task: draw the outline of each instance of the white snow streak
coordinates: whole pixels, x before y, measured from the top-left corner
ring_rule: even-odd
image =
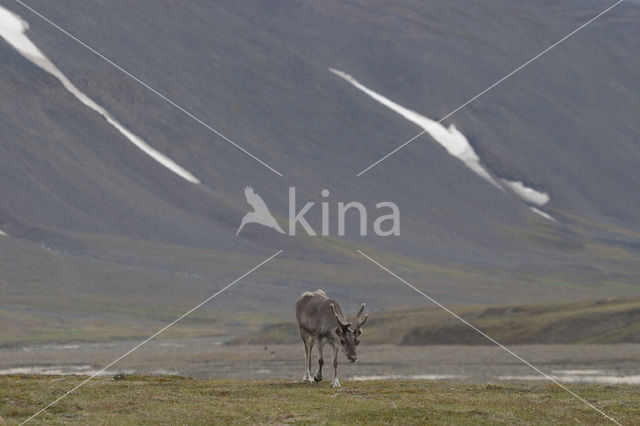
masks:
[[[440,123],[402,106],[379,94],[363,85],[352,76],[337,69],[329,68],[331,72],[337,75],[385,106],[422,128],[440,145],[452,156],[460,160],[470,169],[479,176],[503,191],[507,189],[526,202],[538,205],[543,205],[549,201],[549,197],[546,193],[527,187],[521,182],[496,178],[483,166],[479,157],[465,136],[452,124],[447,128]]]
[[[542,205],[546,204],[549,200],[548,194],[541,192],[529,187],[526,187],[523,182],[517,181],[511,181],[504,179],[500,179],[504,186],[505,186],[521,198],[526,201],[533,204]]]
[[[555,222],[557,220],[550,215],[534,207],[530,207],[530,210],[535,213],[548,220],[554,221]]]
[[[200,182],[195,176],[168,157],[148,145],[144,140],[127,129],[120,123],[107,111],[101,106],[96,103],[74,85],[38,48],[24,33],[29,27],[28,23],[19,16],[0,6],[0,35],[23,56],[57,78],[67,90],[71,93],[81,102],[104,117],[108,123],[113,126],[136,146],[159,163],[189,182],[199,184]]]
[[[481,164],[478,156],[464,135],[456,129],[453,123],[448,129],[437,122],[404,107],[369,89],[360,83],[350,75],[330,67],[330,71],[344,79],[374,99],[405,118],[421,127],[432,136],[435,141],[447,150],[449,154],[457,158],[467,165],[472,171],[498,188],[503,189],[500,185],[488,172]]]
[[[0,236],[8,236],[6,233],[1,230],[0,231]]]

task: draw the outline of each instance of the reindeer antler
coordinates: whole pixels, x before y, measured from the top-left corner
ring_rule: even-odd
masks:
[[[356,313],[356,318],[359,318],[362,314],[365,308],[365,303],[362,303],[362,304],[357,314]]]
[[[336,318],[339,324],[343,327],[344,327],[348,324],[347,323],[343,323],[339,315],[336,313],[335,308],[333,303],[331,303],[330,306],[332,312]]]
[[[362,314],[365,308],[365,303],[362,303],[361,307],[356,316],[357,320],[356,325],[356,329],[359,329],[366,321],[368,316],[366,313],[363,317]]]

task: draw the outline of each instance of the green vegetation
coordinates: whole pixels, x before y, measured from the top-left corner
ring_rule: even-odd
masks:
[[[279,344],[288,344],[300,341],[300,336],[297,324],[289,322],[285,323],[270,324],[257,332],[236,338],[228,342],[228,344],[256,344],[260,345]]]
[[[507,344],[560,343],[640,343],[640,299],[612,299],[556,304],[508,305],[488,306],[451,306],[452,310],[499,341]],[[161,315],[156,312],[144,311],[154,321],[136,322],[133,315],[125,312],[120,316],[89,318],[82,316],[62,321],[54,315],[42,316],[30,310],[12,310],[0,307],[0,347],[51,342],[55,343],[143,339],[180,313],[172,310]],[[439,344],[489,344],[484,338],[440,308],[429,307],[417,309],[370,313],[365,332],[368,343],[414,345]],[[171,338],[220,337],[239,334],[250,328],[256,329],[266,322],[263,316],[248,314],[234,315],[235,325],[229,325],[219,318],[220,313],[208,312],[196,313],[166,332],[162,337]],[[278,322],[232,340],[230,344],[257,344],[264,345],[300,343],[297,325],[293,322]]]
[[[485,307],[453,307],[452,310],[502,343],[508,344],[560,343],[640,343],[640,300],[631,300],[603,300],[560,304],[495,306]],[[485,338],[440,308],[428,308],[371,314],[365,329],[367,342],[371,344],[380,343],[390,343],[408,345],[447,344],[491,344]],[[238,344],[276,344],[297,343],[299,339],[296,325],[292,323],[280,323],[266,326],[261,330],[231,341]]]
[[[32,310],[13,310],[0,307],[0,347],[48,343],[84,342],[144,339],[160,327],[161,320],[137,321],[132,315],[112,316],[106,320],[101,315],[94,318],[83,316],[62,320],[58,315],[44,315]],[[194,315],[194,318],[188,318],[177,327],[168,330],[162,337],[176,338],[205,337],[221,335],[229,330],[220,325],[218,319]],[[176,318],[179,314],[171,312],[164,315],[168,318]],[[164,323],[170,322],[165,318]]]
[[[325,385],[306,385],[301,383],[188,380],[176,377],[133,377],[122,380],[100,379],[90,383],[81,390],[44,414],[37,420],[48,423],[95,422],[116,424],[133,423],[198,423],[219,422],[240,423],[293,421],[304,423],[328,422],[333,423],[414,423],[435,422],[510,424],[531,422],[542,423],[560,422],[603,423],[601,416],[557,387],[546,385],[462,385],[422,382],[351,382],[339,390],[334,390]],[[0,410],[7,421],[23,420],[44,402],[62,393],[81,379],[77,378],[65,379],[7,377],[2,380],[2,399],[6,404]],[[627,425],[640,415],[640,393],[637,388],[621,386],[582,386],[577,391]]]
[[[546,384],[519,384],[491,385],[409,381],[344,382],[342,388],[332,390],[328,383],[312,384],[285,382],[210,380],[196,380],[173,376],[116,376],[116,378],[100,378],[93,380],[36,418],[32,424],[180,424],[245,423],[357,424],[422,424],[427,423],[450,424],[550,424],[554,423],[605,424],[605,419],[601,415],[557,386]],[[0,376],[0,416],[9,424],[19,423],[84,379],[80,377]],[[631,386],[575,385],[571,389],[624,424],[640,424],[640,388]]]

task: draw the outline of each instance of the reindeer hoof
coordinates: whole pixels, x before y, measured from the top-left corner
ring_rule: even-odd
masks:
[[[341,387],[341,385],[337,379],[335,379],[332,384],[331,387],[333,388],[337,387]]]
[[[321,382],[323,378],[322,379],[322,375],[318,375],[314,376],[314,381],[317,382]]]

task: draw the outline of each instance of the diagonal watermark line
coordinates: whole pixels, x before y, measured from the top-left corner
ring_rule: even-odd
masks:
[[[562,384],[552,377],[539,369],[516,353],[500,343],[472,324],[449,309],[393,272],[360,250],[356,249],[358,253],[388,273],[444,310],[448,313],[468,326],[522,362],[578,399],[614,423],[621,426],[618,421]]]
[[[530,59],[486,88],[438,120],[437,123],[440,123],[453,115],[488,92],[521,70],[565,41],[572,36],[610,11],[625,0],[619,0],[594,17],[577,28]],[[365,173],[415,140],[426,132],[426,129],[419,133],[394,149],[379,159],[357,174],[358,177]]]
[[[283,250],[280,250],[275,253],[252,268],[215,293],[210,296],[203,301],[186,312],[170,323],[166,325],[149,337],[112,361],[100,370],[92,375],[82,382],[74,387],[64,394],[44,407],[21,423],[22,425],[28,422],[85,384],[133,352],[138,349],[157,336],[186,317],[205,304],[259,268],[283,252]]]
[[[190,112],[179,105],[175,102],[135,76],[96,50],[67,31],[20,0],[14,0],[19,4],[33,13],[96,55],[114,67],[127,76],[143,86],[150,91],[177,109],[203,126],[220,137],[239,150],[281,177],[285,176],[280,172],[262,160],[203,121]]]

